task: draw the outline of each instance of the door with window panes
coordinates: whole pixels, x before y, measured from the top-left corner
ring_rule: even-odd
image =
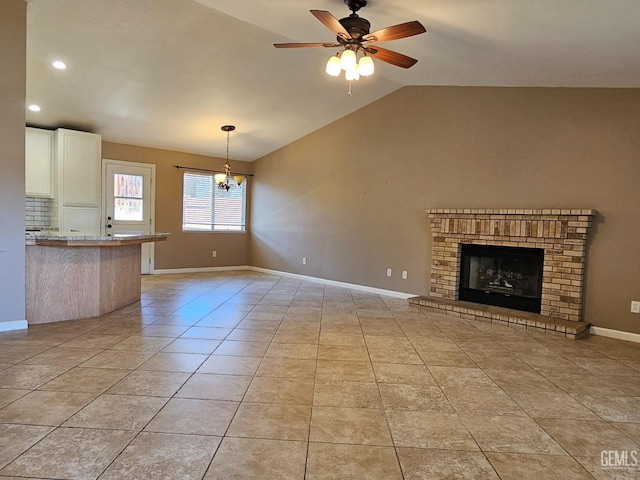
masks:
[[[103,178],[105,205],[105,234],[149,234],[154,232],[153,219],[153,204],[154,198],[152,184],[155,166],[147,164],[109,160],[103,160]],[[146,274],[152,273],[153,267],[153,254],[154,246],[153,242],[142,243],[142,256],[141,273]]]

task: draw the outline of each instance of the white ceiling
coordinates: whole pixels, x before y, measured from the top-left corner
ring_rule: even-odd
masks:
[[[49,128],[66,127],[101,133],[104,140],[223,157],[226,153],[226,134],[219,129],[224,124],[236,124],[237,130],[231,134],[230,158],[248,161],[255,160],[406,85],[600,87],[640,87],[640,0],[371,0],[358,14],[370,20],[373,30],[417,19],[427,28],[428,33],[380,45],[420,60],[413,68],[406,70],[376,61],[376,74],[354,83],[352,96],[347,96],[347,81],[325,75],[324,64],[335,48],[276,49],[271,44],[285,42],[331,42],[336,37],[309,13],[309,9],[328,10],[340,19],[350,13],[341,0],[28,0],[27,59],[27,102],[41,105],[41,113],[27,112],[27,124]],[[61,72],[49,65],[56,58],[65,61],[69,67]]]

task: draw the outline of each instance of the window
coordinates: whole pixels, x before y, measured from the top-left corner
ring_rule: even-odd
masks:
[[[239,186],[235,186],[227,191],[218,188],[212,174],[205,174],[185,172],[183,179],[183,231],[210,231],[245,232],[246,191],[247,180]]]
[[[143,221],[143,210],[144,204],[143,191],[143,185],[144,177],[140,175],[119,174],[117,173],[113,175],[114,184],[113,186],[114,208],[114,220],[121,221]]]

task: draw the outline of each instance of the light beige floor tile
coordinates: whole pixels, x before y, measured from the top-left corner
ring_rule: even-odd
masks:
[[[101,352],[101,349],[89,349],[67,348],[61,348],[57,347],[30,358],[21,363],[23,364],[56,365],[72,367],[80,364]]]
[[[316,375],[317,361],[313,359],[279,358],[275,357],[265,357],[262,361],[256,375],[262,377],[276,377],[296,379],[314,379]]]
[[[120,335],[112,335],[88,333],[79,336],[71,340],[60,345],[60,348],[74,348],[97,349],[107,349],[127,338],[128,334]]]
[[[552,392],[547,392],[543,391],[537,392],[520,391],[510,393],[511,398],[532,417],[537,418],[579,419],[586,420],[597,420],[600,418],[571,396],[562,391]]]
[[[154,479],[161,478],[187,480],[201,480],[220,441],[220,437],[143,432],[135,438],[99,478],[106,480],[135,479]]]
[[[162,350],[162,352],[172,352],[190,354],[211,354],[221,342],[214,340],[185,338],[178,338],[175,340]]]
[[[32,365],[18,364],[4,370],[0,371],[0,388],[19,389],[35,389],[48,382],[54,378],[60,375],[71,367],[66,366],[46,365]]]
[[[188,399],[172,398],[144,429],[148,431],[183,434],[223,436],[227,429],[239,405],[237,402],[210,400]]]
[[[268,377],[255,377],[252,381],[246,394],[244,400],[248,402],[271,403],[286,404],[311,405],[313,396],[314,384],[313,380],[307,379],[299,379]]]
[[[23,453],[53,430],[54,427],[25,425],[0,424],[0,469]]]
[[[402,475],[395,451],[392,447],[361,445],[349,445],[318,443],[309,443],[309,450],[306,476],[306,480],[331,480],[339,478],[343,480],[402,480]]]
[[[431,411],[449,413],[455,413],[454,409],[442,391],[439,386],[423,385],[389,384],[379,384],[379,389],[383,405],[386,410],[400,410]]]
[[[496,388],[497,384],[480,368],[451,367],[445,366],[430,366],[429,369],[439,385],[445,387],[478,387],[483,386]]]
[[[479,386],[445,386],[441,387],[451,404],[458,413],[470,415],[499,415],[526,416],[524,410],[508,395],[501,389],[496,386],[485,386],[480,383]]]
[[[39,390],[45,390],[75,392],[93,393],[99,394],[104,392],[131,372],[130,370],[118,369],[107,369],[78,367],[69,370],[39,388]]]
[[[141,430],[167,402],[167,398],[103,394],[65,422],[64,427],[78,427],[98,429],[131,430]]]
[[[146,336],[137,334],[128,337],[120,342],[108,348],[112,350],[125,351],[132,351],[150,353],[157,353],[173,341],[173,338],[150,336]]]
[[[309,426],[311,411],[311,407],[304,405],[291,405],[256,403],[242,403],[239,408],[229,428],[226,436],[287,440],[294,440],[307,441],[309,434]]]
[[[454,414],[422,411],[386,411],[387,416],[394,443],[397,447],[407,447],[430,448],[452,450],[479,451],[478,446],[467,428],[458,415]]]
[[[577,462],[597,480],[638,480],[640,477],[640,460],[637,456],[631,457],[630,451],[611,451],[605,450],[604,454],[586,457],[574,457]],[[616,461],[616,454],[618,456]]]
[[[574,373],[568,373],[546,370],[542,372],[544,376],[559,387],[559,388],[572,395],[604,396],[619,395],[625,395],[622,390],[614,388],[606,383],[602,378],[593,375]]]
[[[225,340],[241,341],[256,342],[270,342],[275,333],[269,330],[255,329],[249,329],[237,328],[232,330]]]
[[[32,390],[8,389],[0,389],[0,409],[8,405],[27,394]]]
[[[259,357],[244,357],[234,356],[212,355],[201,365],[197,371],[199,373],[225,374],[234,375],[254,375],[260,364],[262,359]]]
[[[265,357],[270,358],[280,358],[301,359],[314,360],[318,358],[318,345],[314,344],[302,344],[280,343],[272,343],[269,347]]]
[[[423,365],[404,364],[382,363],[373,362],[373,366],[377,382],[382,383],[412,384],[415,385],[436,385],[436,381],[427,368]]]
[[[459,351],[443,351],[416,349],[420,357],[427,366],[440,366],[463,367],[476,367],[477,365],[473,359],[468,356],[465,352]]]
[[[539,455],[508,453],[501,453],[487,452],[487,457],[500,476],[501,480],[535,480],[556,478],[566,480],[589,480],[593,478],[577,461],[567,456]]]
[[[603,421],[566,420],[556,419],[536,419],[537,423],[571,455],[575,457],[591,457],[598,458],[603,450],[635,450],[640,451],[640,445],[609,424]]]
[[[283,331],[279,329],[274,336],[272,341],[275,343],[302,344],[308,344],[317,345],[319,342],[319,333],[309,333],[290,331]]]
[[[205,480],[248,479],[275,480],[299,480],[305,477],[305,464],[307,448],[306,442],[226,437],[222,442],[204,478]]]
[[[345,346],[346,345],[328,345],[320,344],[318,351],[318,356],[319,360],[346,361],[362,361],[366,362],[370,361],[368,351],[365,345],[358,344]]]
[[[595,396],[575,395],[574,397],[583,405],[608,422],[617,422],[640,423],[640,400],[629,396],[606,396],[608,397]]]
[[[364,337],[361,333],[341,333],[330,331],[325,327],[323,327],[320,334],[319,343],[323,345],[353,346],[358,345],[365,346]]]
[[[95,479],[104,470],[132,439],[135,433],[117,430],[101,430],[77,428],[58,428],[44,439],[4,468],[0,473],[13,476],[76,479]]]
[[[531,369],[497,368],[483,368],[484,372],[491,377],[494,382],[504,390],[509,393],[523,391],[531,392],[560,391],[558,387],[543,376]]]
[[[534,421],[530,417],[507,416],[482,416],[466,415],[462,417],[465,424],[483,451],[551,455],[565,455],[564,450]]]
[[[0,423],[12,423],[38,425],[58,426],[94,399],[96,395],[88,393],[33,391],[0,410]]]
[[[233,330],[226,328],[204,327],[192,326],[185,332],[181,334],[180,338],[194,338],[198,339],[219,340],[224,340]]]
[[[325,360],[318,360],[316,379],[319,382],[325,383],[330,382],[351,381],[362,382],[375,382],[375,377],[372,366],[370,362],[343,361]]]
[[[213,353],[213,355],[237,356],[260,357],[264,356],[270,344],[263,342],[247,342],[241,341],[225,340],[219,345]]]
[[[140,366],[138,370],[158,371],[167,372],[187,372],[191,373],[196,371],[209,356],[202,354],[180,353],[168,353],[163,351],[156,354]]]
[[[371,361],[382,363],[393,363],[422,364],[423,362],[408,339],[396,337],[364,336]]]
[[[134,395],[147,396],[170,397],[176,393],[188,379],[190,375],[187,373],[146,371],[136,370],[110,388],[106,393],[113,394]]]
[[[640,423],[611,423],[611,425],[621,431],[637,443],[640,444]]]
[[[353,382],[341,381],[343,382],[316,383],[313,400],[314,405],[323,406],[345,407],[368,408],[381,408],[382,406],[380,395],[376,383],[364,382]]]
[[[444,450],[413,448],[398,448],[398,453],[404,476],[404,480],[464,480],[468,479],[479,480],[499,480],[499,478],[483,453],[466,451]]]
[[[184,398],[237,401],[242,400],[248,388],[252,378],[251,376],[226,375],[208,374],[194,374],[174,396]]]
[[[115,350],[106,350],[81,364],[80,367],[87,367],[111,369],[127,369],[132,370],[138,367],[154,355],[154,352],[125,351]]]
[[[380,409],[341,407],[328,407],[314,406],[312,415],[310,441],[313,442],[392,446],[391,436],[384,411]]]

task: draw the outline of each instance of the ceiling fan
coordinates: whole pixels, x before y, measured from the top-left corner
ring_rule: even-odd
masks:
[[[275,48],[334,47],[340,47],[344,49],[328,61],[326,70],[329,75],[338,76],[343,69],[347,80],[356,80],[361,76],[372,75],[374,66],[371,57],[402,68],[410,68],[418,61],[414,58],[374,45],[378,42],[383,42],[405,38],[427,32],[425,28],[419,21],[412,21],[384,28],[370,33],[370,22],[356,13],[367,4],[366,0],[343,0],[352,13],[347,17],[338,20],[330,12],[321,10],[311,10],[312,14],[336,35],[336,41],[325,43],[282,43],[274,44]],[[359,52],[363,55],[358,63],[357,56]]]

